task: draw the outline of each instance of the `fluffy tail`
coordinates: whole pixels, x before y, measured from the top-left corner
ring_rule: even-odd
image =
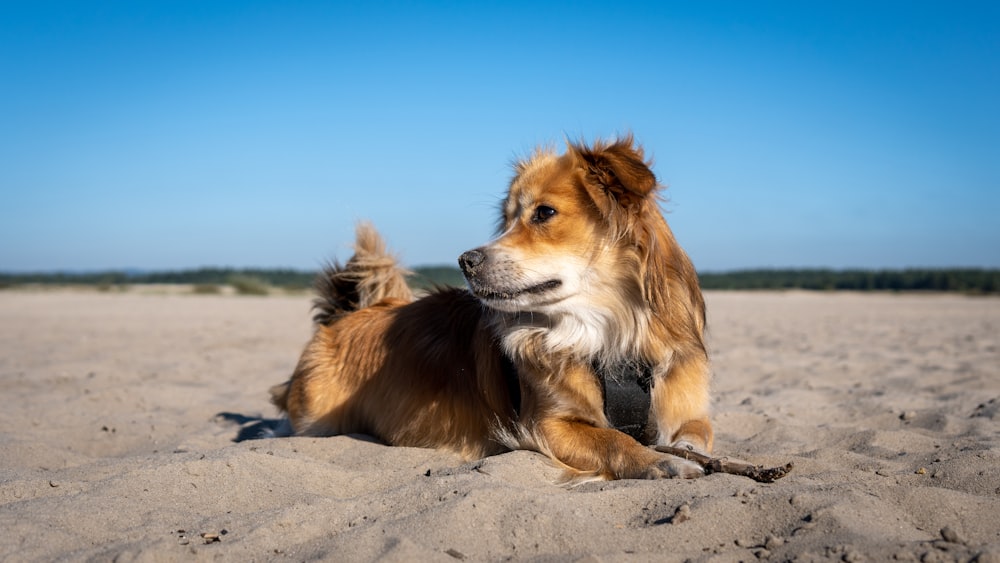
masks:
[[[315,289],[318,295],[314,303],[315,310],[314,321],[319,324],[327,324],[345,313],[364,308],[384,299],[391,298],[413,301],[413,294],[405,279],[411,273],[399,265],[395,256],[389,253],[383,240],[371,224],[364,221],[356,226],[355,253],[343,267],[335,262],[324,268],[315,281]]]

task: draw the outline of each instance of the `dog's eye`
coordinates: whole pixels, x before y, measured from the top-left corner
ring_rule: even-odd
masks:
[[[540,205],[535,210],[531,220],[533,223],[540,224],[547,221],[556,214],[556,210],[554,208],[544,205]]]

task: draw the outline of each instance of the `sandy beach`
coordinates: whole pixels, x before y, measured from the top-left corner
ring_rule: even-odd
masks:
[[[362,437],[243,439],[276,420],[266,389],[287,377],[311,332],[309,295],[252,297],[133,291],[18,290],[0,291],[0,559],[6,561],[96,560],[135,561],[213,560],[232,561],[685,561],[1000,561],[1000,298],[951,295],[820,293],[708,293],[710,354],[713,362],[716,453],[764,465],[795,464],[792,474],[770,485],[723,473],[692,480],[601,482],[568,488],[555,483],[560,473],[536,453],[517,451],[470,463],[430,450],[388,447]]]

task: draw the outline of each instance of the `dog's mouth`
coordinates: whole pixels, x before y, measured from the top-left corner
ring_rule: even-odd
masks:
[[[477,283],[470,283],[471,288],[476,296],[482,299],[487,300],[509,301],[527,295],[536,295],[544,293],[560,287],[563,282],[557,279],[553,279],[534,285],[522,288],[510,288],[512,289],[487,287]]]

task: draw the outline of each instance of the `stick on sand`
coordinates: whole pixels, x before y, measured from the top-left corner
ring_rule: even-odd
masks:
[[[697,463],[702,466],[706,474],[715,473],[726,473],[748,477],[756,481],[764,483],[770,483],[787,475],[793,468],[793,463],[788,463],[783,466],[769,468],[744,462],[712,457],[685,449],[666,446],[655,446],[656,451],[673,455]]]

